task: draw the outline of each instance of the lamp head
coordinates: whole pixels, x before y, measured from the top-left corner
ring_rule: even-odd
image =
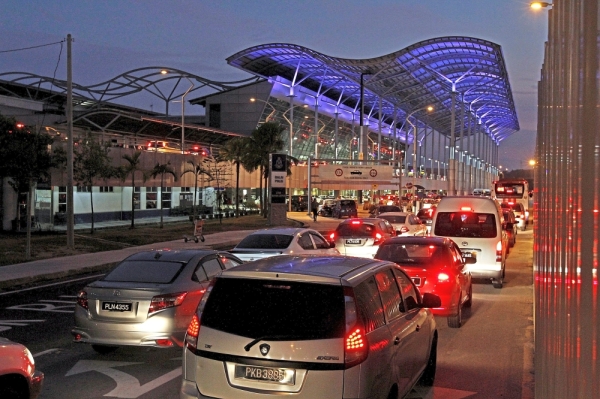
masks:
[[[551,7],[552,5],[552,3],[536,1],[530,3],[530,7],[535,10],[539,10],[543,8]]]

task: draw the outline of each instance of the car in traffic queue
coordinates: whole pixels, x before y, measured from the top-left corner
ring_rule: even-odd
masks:
[[[319,204],[318,210],[318,214],[319,216],[330,217],[333,215],[333,207],[335,203],[335,199],[324,199],[321,204]]]
[[[517,226],[521,231],[525,231],[527,226],[529,217],[528,212],[526,212],[522,204],[518,202],[508,201],[503,201],[499,203],[503,211],[504,210],[512,210],[515,216]]]
[[[0,337],[0,398],[13,399],[34,399],[38,397],[42,389],[44,378],[44,374],[40,371],[36,369],[34,358],[27,347],[19,343]]]
[[[427,229],[427,234],[431,234],[431,230],[433,219],[434,214],[435,216],[436,206],[431,206],[427,208],[423,208],[418,211],[417,216],[418,217],[420,221],[424,223]]]
[[[291,397],[299,399],[371,398],[378,399],[405,397],[417,383],[427,386],[433,386],[436,371],[438,330],[430,308],[440,306],[440,298],[431,294],[421,295],[408,276],[395,263],[362,258],[338,256],[285,255],[257,260],[224,272],[211,284],[188,328],[182,364],[181,399],[234,398],[238,399]]]
[[[97,353],[109,353],[122,346],[163,347],[182,346],[187,327],[211,279],[223,271],[242,264],[240,259],[225,251],[196,249],[192,250],[155,250],[139,252],[126,258],[102,278],[85,286],[77,295],[74,317],[74,326],[71,331],[75,342],[90,344]]]
[[[284,255],[297,255],[302,254],[325,255],[337,255],[341,253],[335,248],[335,244],[329,241],[317,231],[311,228],[289,227],[280,227],[278,228],[260,229],[249,234],[244,238],[229,252],[245,262],[253,261],[259,259],[273,256]]]
[[[510,248],[514,247],[516,240],[518,229],[518,222],[516,219],[514,212],[510,209],[504,209],[503,207],[502,211],[504,220],[503,224],[503,228],[506,232],[508,237],[508,241],[507,254],[510,252]]]
[[[395,212],[402,212],[402,210],[399,206],[395,205],[376,205],[371,209],[369,213],[370,217],[378,217],[378,215],[382,213]]]
[[[328,235],[329,241],[334,242],[337,250],[343,255],[372,258],[377,251],[378,247],[383,241],[396,235],[394,228],[387,220],[376,218],[353,218],[342,221],[337,227],[336,230]]]
[[[377,217],[386,220],[392,224],[396,232],[396,236],[427,236],[427,227],[413,212],[386,212],[378,215]]]
[[[462,324],[462,307],[471,307],[473,294],[472,287],[472,277],[467,264],[476,264],[476,257],[463,258],[459,247],[450,238],[436,237],[394,237],[381,244],[374,258],[397,263],[405,271],[422,294],[429,293],[439,296],[441,300],[441,306],[431,310],[434,315],[446,317],[448,326],[452,328],[459,328]]]

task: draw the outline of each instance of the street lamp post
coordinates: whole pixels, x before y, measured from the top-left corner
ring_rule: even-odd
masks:
[[[415,189],[416,181],[416,172],[415,167],[417,163],[416,146],[418,138],[417,137],[417,126],[410,121],[410,117],[417,112],[423,110],[428,110],[426,111],[431,112],[435,109],[430,105],[415,110],[408,114],[405,120],[412,126],[413,130],[413,188],[412,197],[413,205],[417,206],[416,205],[414,197],[415,197],[416,187]]]
[[[185,98],[188,93],[193,89],[194,85],[192,81],[186,76],[186,78],[190,83],[191,85],[182,96],[181,101],[182,106],[181,125],[181,153],[184,154],[185,152],[185,125],[184,121],[185,115]]]
[[[250,97],[250,102],[254,102],[258,101],[264,103],[272,109],[271,113],[265,118],[265,122],[269,122],[273,117],[276,112],[276,110],[274,106],[267,101],[259,99],[252,97],[251,99]]]
[[[359,160],[363,160],[365,157],[366,148],[368,148],[366,141],[366,137],[369,133],[365,134],[364,119],[364,75],[370,75],[373,73],[368,69],[360,74],[360,102],[359,106],[360,118],[359,122],[360,130],[360,141],[359,156]]]

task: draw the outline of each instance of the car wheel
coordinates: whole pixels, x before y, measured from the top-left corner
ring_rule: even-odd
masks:
[[[428,361],[425,369],[420,379],[419,380],[418,384],[422,386],[433,386],[435,378],[437,363],[437,337],[434,337],[432,344]]]
[[[108,354],[113,352],[117,350],[119,348],[116,346],[96,345],[91,345],[93,350],[99,354]]]
[[[447,322],[449,327],[452,328],[460,328],[462,324],[462,305],[459,300],[457,312],[455,315],[449,316],[447,318]],[[461,295],[459,298],[462,298],[462,293]]]
[[[472,282],[469,286],[469,291],[468,298],[465,302],[463,306],[469,308],[472,306],[472,297],[473,293],[472,288]]]
[[[389,395],[388,393],[387,399],[398,399],[398,389],[396,385],[394,385],[390,390]]]
[[[492,280],[492,284],[494,288],[499,289],[501,289],[503,286],[503,278],[499,278],[501,279],[496,279]]]
[[[0,378],[0,397],[4,398],[23,399],[29,399],[29,389],[28,384],[25,378],[19,375],[6,375],[1,377]]]

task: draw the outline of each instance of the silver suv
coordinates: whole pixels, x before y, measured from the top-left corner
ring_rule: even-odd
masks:
[[[432,294],[420,295],[410,278],[393,262],[338,256],[292,256],[284,255],[250,262],[221,273],[208,288],[188,329],[183,356],[183,374],[180,399],[205,398],[232,398],[281,397],[291,393],[297,399],[390,398],[404,397],[418,381],[431,387],[435,378],[438,331],[430,309],[441,306],[440,298]]]

